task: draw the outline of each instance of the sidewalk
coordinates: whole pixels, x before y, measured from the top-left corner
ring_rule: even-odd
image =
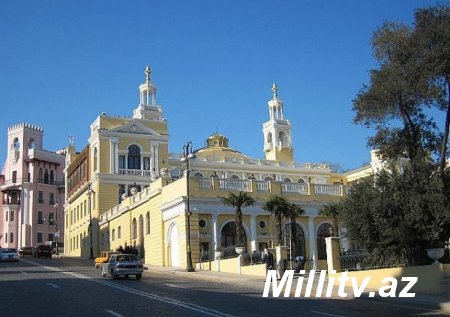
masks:
[[[264,278],[253,276],[210,271],[203,271],[199,270],[194,272],[187,272],[183,269],[170,267],[164,267],[147,265],[148,271],[163,274],[176,274],[184,277],[202,280],[207,280],[213,282],[219,282],[229,284],[239,285],[261,291],[261,296],[263,291],[265,283]],[[368,290],[360,297],[365,300],[380,301],[398,305],[415,306],[439,310],[448,313],[450,317],[450,293],[447,299],[438,295],[418,294],[412,298],[385,298],[377,296],[369,299],[369,292],[378,290]],[[337,287],[334,288],[332,299],[351,300],[353,297],[342,298],[337,296]],[[313,289],[311,294],[315,294],[317,286],[317,279],[314,279]],[[294,281],[291,290],[291,296],[295,295],[296,281]],[[349,294],[353,294],[353,290],[349,287],[344,290]],[[304,286],[308,279],[305,276]],[[314,299],[313,295],[311,298]]]

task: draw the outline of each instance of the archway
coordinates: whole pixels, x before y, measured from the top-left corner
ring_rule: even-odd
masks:
[[[223,248],[227,247],[236,246],[237,241],[236,230],[236,221],[232,221],[227,223],[222,227],[221,232],[221,247]],[[244,247],[247,248],[247,240],[246,233],[244,227],[242,229],[242,240],[244,243]]]
[[[292,255],[293,257],[300,256],[306,256],[305,243],[305,236],[304,231],[301,226],[297,223],[296,222],[296,227],[292,241]],[[291,235],[291,223],[287,223],[284,228],[284,234],[286,234],[287,240],[287,245],[289,248],[290,244],[289,240]]]
[[[170,251],[170,258],[169,260],[170,266],[175,267],[180,267],[179,249],[178,232],[178,228],[177,226],[174,222],[169,228],[168,232],[168,236]]]

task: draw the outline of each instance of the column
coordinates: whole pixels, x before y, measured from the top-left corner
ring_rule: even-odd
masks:
[[[155,177],[158,177],[159,175],[159,146],[160,144],[158,143],[156,144],[155,145]]]
[[[117,140],[115,139],[110,139],[110,172],[111,174],[115,174],[116,172],[117,159],[116,152],[116,148]]]
[[[255,215],[251,215],[250,218],[250,227],[251,245],[251,252],[256,251],[257,251],[257,230],[256,221],[256,217]]]
[[[212,214],[212,221],[213,239],[213,252],[218,249],[217,233],[218,219],[218,215],[216,214]]]
[[[151,141],[150,143],[150,174],[152,179],[154,178],[155,160],[155,150],[154,145]]]
[[[309,216],[308,221],[309,241],[310,255],[313,260],[314,264],[314,270],[316,267],[316,253],[317,255],[316,248],[315,228],[314,223],[314,217]]]

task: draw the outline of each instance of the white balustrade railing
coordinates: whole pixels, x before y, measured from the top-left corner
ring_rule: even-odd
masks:
[[[149,176],[151,175],[151,171],[149,170],[125,169],[119,169],[118,172],[121,175],[128,175],[145,176]]]
[[[316,184],[314,184],[314,191],[315,195],[324,195],[341,196],[342,194],[342,186],[340,185],[317,184]]]
[[[308,185],[303,183],[282,183],[281,185],[281,189],[283,193],[293,193],[308,194]]]
[[[244,191],[249,192],[251,191],[251,182],[250,180],[238,179],[219,179],[219,189],[224,190]]]
[[[211,178],[199,178],[199,188],[202,189],[212,189],[212,185]]]
[[[256,186],[256,191],[261,192],[269,192],[269,182],[267,181],[261,181],[255,180],[254,183]]]

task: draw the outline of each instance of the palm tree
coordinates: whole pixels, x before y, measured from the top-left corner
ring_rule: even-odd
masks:
[[[237,195],[233,193],[229,193],[228,197],[219,197],[224,205],[234,207],[235,209],[236,234],[236,247],[243,247],[242,230],[242,208],[251,206],[256,203],[255,199],[246,193],[241,191]]]
[[[278,245],[282,245],[282,229],[281,231],[282,226],[281,222],[282,218],[288,216],[288,211],[290,207],[290,203],[283,197],[278,195],[274,195],[269,198],[263,205],[263,209],[269,212],[274,216],[276,220],[277,240]]]
[[[337,218],[339,214],[337,204],[327,204],[329,205],[324,205],[319,211],[319,215],[333,218],[333,226],[334,230],[332,236],[338,236],[338,227]]]
[[[305,210],[300,206],[299,206],[294,203],[290,203],[288,207],[287,216],[288,216],[290,220],[291,232],[291,237],[292,251],[293,249],[295,254],[297,251],[297,239],[296,241],[297,234],[296,221],[296,217],[297,217],[303,214]]]

